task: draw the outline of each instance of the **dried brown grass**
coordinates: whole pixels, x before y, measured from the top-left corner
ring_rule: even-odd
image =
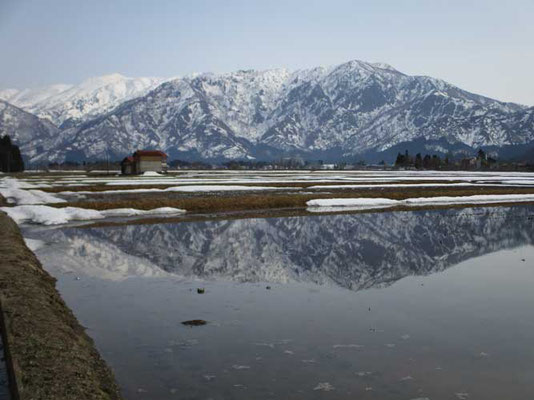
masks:
[[[486,194],[500,195],[505,194],[534,194],[534,188],[499,188],[491,187],[469,188],[456,187],[454,188],[435,188],[429,189],[419,188],[415,189],[403,188],[358,191],[352,190],[342,190],[330,193],[288,194],[279,192],[275,193],[249,193],[241,195],[235,194],[220,193],[211,195],[174,197],[176,194],[161,193],[148,195],[138,194],[134,196],[117,196],[110,199],[86,200],[55,204],[56,207],[62,207],[69,206],[101,210],[116,208],[133,208],[145,210],[161,207],[174,207],[197,213],[212,213],[216,212],[296,208],[305,208],[307,200],[316,199],[339,198],[373,198],[384,197],[399,200],[416,197],[457,196],[466,196]]]

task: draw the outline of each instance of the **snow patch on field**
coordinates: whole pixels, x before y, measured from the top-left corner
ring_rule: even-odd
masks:
[[[251,191],[274,190],[292,190],[300,188],[286,187],[278,187],[256,186],[249,186],[227,185],[192,185],[188,186],[182,186],[172,187],[164,190],[166,191],[177,192],[204,192],[227,191]]]
[[[318,185],[307,187],[307,189],[347,189],[370,188],[396,188],[419,187],[453,187],[478,186],[477,184],[467,183],[445,183],[424,183],[402,184],[391,183],[379,184],[360,184],[352,185],[354,184],[342,185]],[[486,186],[485,184],[480,186]]]
[[[534,194],[508,194],[506,195],[483,195],[461,196],[446,196],[422,198],[414,198],[403,200],[402,202],[408,205],[437,205],[460,204],[480,204],[491,203],[514,202],[525,202],[534,201]]]
[[[369,209],[390,207],[397,206],[413,206],[436,205],[473,204],[484,204],[514,202],[529,202],[534,201],[534,195],[530,194],[511,194],[507,195],[484,195],[462,196],[446,196],[432,197],[410,198],[403,200],[396,200],[384,198],[348,198],[326,199],[319,199],[311,200],[306,203],[309,211],[329,212],[340,211],[340,209],[348,211],[347,207],[352,210],[356,209]]]
[[[324,199],[310,200],[306,203],[309,211],[332,212],[339,211],[340,208],[344,208],[344,212],[349,210],[344,207],[350,207],[350,211],[354,211],[369,209],[392,207],[398,204],[397,200],[378,198],[361,198],[357,199]]]
[[[44,192],[40,190],[27,190],[30,188],[35,186],[33,184],[9,178],[0,179],[0,193],[9,203],[20,204],[35,204],[56,203],[65,202],[65,200],[49,193]]]
[[[517,179],[513,180],[505,180],[501,182],[502,184],[507,185],[512,185],[529,186],[534,185],[534,180],[532,179]]]
[[[68,223],[69,221],[98,219],[105,217],[98,211],[73,207],[57,208],[41,205],[19,205],[21,206],[9,207],[2,207],[0,210],[4,211],[18,224],[25,222],[29,222],[37,224],[50,225],[55,225]]]
[[[130,208],[113,209],[101,211],[101,214],[107,217],[126,217],[142,215],[157,215],[174,214],[178,214],[185,213],[185,210],[171,207],[163,207],[149,210],[142,210]]]
[[[6,212],[17,224],[24,223],[30,223],[46,225],[56,225],[65,224],[72,221],[80,221],[102,219],[108,217],[125,217],[145,215],[165,215],[180,214],[185,212],[185,210],[175,208],[167,207],[158,208],[150,210],[124,209],[113,209],[100,211],[73,207],[57,208],[41,205],[23,205],[12,207],[1,207],[0,210]]]

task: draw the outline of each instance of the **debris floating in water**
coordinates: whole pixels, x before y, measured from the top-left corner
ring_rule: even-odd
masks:
[[[197,288],[197,293],[199,294],[203,294],[205,293],[205,289],[203,288]]]
[[[199,326],[206,325],[207,323],[207,321],[199,319],[197,319],[193,320],[183,321],[182,324],[188,326]]]
[[[250,369],[250,366],[246,365],[238,365],[236,364],[232,366],[233,369],[238,370]]]
[[[364,347],[364,345],[354,344],[335,344],[332,346],[334,349],[343,348],[354,348],[359,349]]]
[[[275,348],[275,344],[273,343],[266,343],[260,342],[262,343],[253,343],[257,346],[268,347],[273,349]]]
[[[316,387],[313,388],[314,391],[330,391],[335,390],[335,387],[330,384],[331,383],[325,382],[320,382],[322,383],[318,383]]]

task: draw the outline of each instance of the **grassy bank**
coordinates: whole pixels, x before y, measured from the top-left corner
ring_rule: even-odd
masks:
[[[16,224],[0,211],[0,297],[1,307],[6,327],[6,336],[10,352],[20,399],[24,400],[121,399],[119,389],[110,370],[97,352],[92,341],[61,298],[55,287],[55,280],[43,268],[35,256],[27,247]]]

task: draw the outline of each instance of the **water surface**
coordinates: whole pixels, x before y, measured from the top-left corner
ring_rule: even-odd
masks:
[[[114,370],[127,399],[355,399],[522,399],[534,397],[534,281],[534,207],[524,206],[430,211],[256,219],[98,228],[28,229],[24,235],[49,242],[36,253],[46,267],[58,280],[58,289]],[[180,323],[192,319],[206,319],[208,325],[190,328]],[[197,294],[197,288],[205,288],[205,294]]]

